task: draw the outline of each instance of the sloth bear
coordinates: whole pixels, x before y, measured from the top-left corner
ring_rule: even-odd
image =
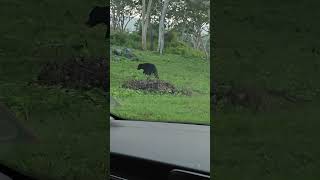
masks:
[[[137,70],[143,69],[143,73],[146,75],[150,75],[154,74],[154,75],[158,80],[159,78],[157,69],[155,65],[150,63],[142,63],[144,64],[139,64],[137,68]]]
[[[110,25],[109,20],[110,22],[109,10],[109,6],[103,7],[95,6],[91,11],[89,15],[89,19],[87,20],[86,25],[91,28],[99,24],[105,24],[107,27],[107,31],[105,35],[105,39],[109,39],[110,29]]]
[[[99,24],[105,23],[103,24],[109,25],[109,8],[108,6],[104,7],[95,6],[91,11],[89,15],[89,18],[87,22],[86,23],[89,27],[93,27]]]

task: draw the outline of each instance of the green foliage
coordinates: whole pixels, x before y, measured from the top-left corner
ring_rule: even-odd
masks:
[[[183,42],[174,41],[176,42],[171,42],[165,50],[166,53],[177,54],[177,55],[181,55],[185,57],[192,57],[201,58],[205,58],[205,53],[199,50],[194,49],[185,43]]]
[[[135,32],[134,32],[132,33],[131,33],[128,35],[127,46],[131,48],[138,49],[140,49],[141,45],[141,35],[139,33]]]
[[[172,30],[166,33],[165,34],[165,42],[169,44],[171,43],[175,43],[178,42],[178,33],[174,30]]]
[[[188,57],[203,58],[205,57],[205,53],[199,50],[193,49],[190,45],[185,42],[179,40],[179,33],[175,30],[174,29],[166,33],[165,34],[165,53],[180,55],[184,57]],[[157,45],[158,39],[156,39],[156,47]],[[155,37],[158,38],[158,36]]]
[[[112,32],[110,36],[110,42],[112,45],[116,45],[121,46],[125,45],[128,39],[128,33],[124,32]]]
[[[110,36],[110,41],[112,45],[119,46],[123,46],[136,49],[140,49],[141,43],[141,38],[140,34],[137,33],[139,32],[134,32],[130,33],[126,32],[112,32]]]
[[[188,44],[179,40],[179,33],[174,30],[171,30],[165,34],[165,53],[180,55],[184,57],[205,58],[205,54],[203,51],[194,49]],[[138,31],[130,33],[126,32],[112,32],[110,36],[111,40],[110,41],[113,46],[120,46],[132,48],[137,49],[141,49],[141,35]],[[152,35],[154,39],[153,44],[153,50],[157,49],[158,41],[158,34],[156,33]],[[149,49],[151,48],[150,39],[147,40],[147,46]],[[147,38],[150,38],[150,36],[147,36]]]

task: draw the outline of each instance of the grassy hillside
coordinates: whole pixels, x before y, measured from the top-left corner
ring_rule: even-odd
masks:
[[[320,175],[318,170],[319,164],[319,146],[317,142],[319,120],[318,115],[320,83],[318,79],[319,75],[319,56],[317,52],[319,48],[319,26],[314,21],[319,15],[315,13],[319,3],[315,1],[302,2],[298,1],[252,1],[248,0],[239,2],[231,0],[220,2],[216,8],[217,20],[215,25],[217,33],[216,42],[216,54],[213,75],[217,81],[226,82],[233,80],[239,86],[245,86],[263,88],[281,89],[313,101],[289,104],[280,108],[276,105],[267,112],[251,113],[245,109],[227,110],[216,115],[212,141],[212,170],[216,178],[226,180],[237,179],[241,180],[258,179],[316,179]]]
[[[210,91],[209,82],[209,75],[210,67],[208,62],[198,58],[186,58],[178,55],[166,54],[161,56],[157,53],[153,52],[134,50],[134,53],[139,57],[140,61],[130,61],[124,58],[117,60],[115,56],[112,57],[111,66],[111,93],[120,103],[121,105],[113,111],[118,115],[126,118],[144,120],[167,121],[173,121],[189,123],[200,123],[209,124],[210,122],[209,116],[210,100],[209,95]],[[165,94],[153,93],[127,89],[121,87],[125,81],[135,79],[146,79],[141,70],[139,72],[137,69],[138,64],[147,62],[155,64],[158,70],[159,78],[172,84],[177,88],[181,90],[187,90],[192,92],[192,96]]]
[[[27,83],[36,78],[42,65],[50,60],[58,61],[69,58],[74,55],[81,55],[103,56],[106,51],[104,39],[105,31],[103,25],[93,29],[87,28],[84,24],[93,5],[104,5],[105,1],[82,1],[40,0],[23,1],[13,0],[4,0],[0,2],[1,20],[2,24],[0,28],[0,100],[11,108],[17,115],[20,122],[35,133],[41,141],[37,144],[21,144],[14,142],[8,144],[0,143],[0,162],[40,179],[104,179],[107,166],[106,161],[108,126],[106,116],[105,99],[94,90],[89,92],[73,90],[68,91],[55,87],[28,86]],[[71,47],[83,44],[85,38],[88,42],[88,49],[78,50]],[[98,105],[93,104],[86,95],[90,96],[98,100]]]

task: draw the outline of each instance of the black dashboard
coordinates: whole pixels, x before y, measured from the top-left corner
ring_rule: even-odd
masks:
[[[146,180],[148,179],[159,180],[210,180],[210,174],[206,172],[195,171],[195,170],[184,168],[186,167],[180,167],[173,165],[138,158],[126,156],[121,155],[112,153],[111,156],[111,171],[110,180]]]
[[[111,138],[110,147],[110,172],[110,179],[115,180],[144,180],[149,179],[158,180],[206,180],[210,179],[210,126],[185,124],[136,121],[120,121],[111,119],[110,134]]]

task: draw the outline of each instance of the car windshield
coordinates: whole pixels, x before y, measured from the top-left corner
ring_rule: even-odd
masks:
[[[109,17],[109,8],[105,6],[106,1],[94,2],[90,1],[38,0],[27,1],[13,0],[0,1],[1,20],[3,24],[0,28],[1,33],[0,38],[0,164],[37,179],[50,179],[54,180],[71,179],[106,179],[108,164],[107,154],[109,146],[108,137],[109,133],[107,117],[108,110],[106,97],[107,81],[104,73],[107,69],[106,65],[108,54],[105,38],[107,24],[94,16],[97,14]],[[107,22],[108,18],[102,18]],[[0,166],[0,172],[4,170]]]
[[[111,22],[110,48],[111,58],[110,64],[111,104],[111,112],[116,115],[124,119],[133,120],[163,121],[170,122],[201,124],[210,124],[210,50],[209,17],[210,1],[140,1],[130,0],[125,1],[111,0],[110,12]],[[114,104],[113,100],[119,103]]]

